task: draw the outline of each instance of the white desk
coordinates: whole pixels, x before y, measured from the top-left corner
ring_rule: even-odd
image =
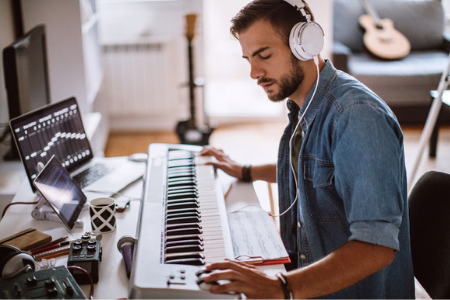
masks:
[[[120,238],[125,235],[136,236],[136,228],[140,204],[138,200],[131,200],[131,207],[122,213],[117,213],[117,228],[113,233],[104,234],[101,242],[103,254],[99,274],[99,283],[95,285],[94,298],[128,298],[128,285],[129,281],[126,276],[125,266],[121,255],[117,248],[117,243]],[[70,234],[61,223],[44,220],[36,220],[31,217],[31,211],[34,205],[13,205],[8,210],[5,216],[0,223],[0,239],[8,236],[27,228],[35,228],[48,234],[52,235],[54,239],[66,235],[71,239],[79,238],[85,231],[91,231],[88,209],[82,211],[80,217],[84,222],[84,228],[74,228]],[[235,183],[227,198],[227,203],[237,205],[242,200],[258,203],[252,184],[239,183]],[[25,201],[34,201],[35,196],[32,193],[28,181],[24,180],[20,188],[14,198],[12,202]],[[123,193],[128,196],[140,198],[142,191],[142,179],[128,188]],[[284,269],[284,265],[271,265],[267,266],[262,266],[261,269],[272,275]],[[67,260],[67,256],[57,258],[57,265],[66,265]],[[89,285],[81,285],[86,296],[89,296]],[[124,196],[116,197],[117,201],[123,201]]]
[[[99,282],[95,287],[95,298],[128,298],[128,281],[121,255],[117,249],[117,242],[122,236],[126,235],[135,236],[136,232],[136,222],[138,218],[140,204],[138,200],[132,200],[130,207],[122,213],[117,213],[117,228],[113,233],[104,234],[101,241],[102,249],[102,260],[99,273],[100,277]],[[31,217],[31,211],[34,205],[13,205],[8,210],[0,223],[0,239],[8,236],[27,228],[35,228],[43,232],[50,234],[55,239],[62,236],[69,235],[69,240],[79,238],[85,231],[91,231],[90,219],[88,209],[83,210],[80,216],[84,223],[84,228],[75,228],[69,233],[61,223],[45,220],[36,220]],[[32,193],[29,183],[25,180],[13,200],[13,202],[22,201],[34,201],[35,196]],[[124,192],[128,196],[140,198],[142,187],[142,179],[131,186]],[[57,259],[57,265],[66,265],[67,260],[67,256],[63,256]],[[89,296],[89,285],[81,285],[86,296]],[[121,196],[116,198],[119,201],[125,197]]]

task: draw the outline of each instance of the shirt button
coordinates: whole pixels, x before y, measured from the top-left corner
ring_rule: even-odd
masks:
[[[306,259],[306,255],[302,254],[300,255],[300,259],[305,260]]]
[[[301,222],[299,222],[297,223],[298,227],[299,228],[303,227],[302,226]]]

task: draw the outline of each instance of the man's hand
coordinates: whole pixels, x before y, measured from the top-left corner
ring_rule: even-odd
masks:
[[[280,281],[276,278],[270,277],[253,266],[245,263],[232,261],[228,261],[224,262],[214,263],[206,267],[207,270],[224,270],[219,272],[214,272],[203,277],[205,282],[212,282],[222,280],[226,280],[230,282],[211,286],[210,292],[215,294],[233,292],[245,294],[248,299],[283,299],[284,296]]]
[[[242,170],[243,166],[240,164],[234,161],[227,155],[221,150],[219,150],[211,146],[204,146],[199,155],[211,156],[215,157],[218,161],[212,161],[206,164],[212,165],[216,168],[220,169],[229,175],[237,178],[242,180]]]

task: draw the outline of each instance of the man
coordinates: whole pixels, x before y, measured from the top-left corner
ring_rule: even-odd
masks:
[[[311,298],[323,296],[329,298],[414,298],[414,281],[410,249],[406,178],[402,132],[394,114],[380,98],[353,77],[335,69],[330,61],[322,59],[318,53],[304,60],[291,50],[289,39],[290,30],[298,22],[312,18],[309,8],[299,0],[297,5],[281,0],[255,0],[243,8],[232,20],[231,32],[240,42],[244,59],[250,63],[250,75],[265,91],[271,101],[283,101],[286,97],[289,110],[289,123],[281,139],[277,165],[243,166],[232,160],[222,152],[211,147],[204,147],[202,154],[215,156],[218,161],[213,165],[236,177],[247,180],[264,180],[278,183],[280,212],[281,235],[292,262],[286,266],[288,272],[275,278],[268,276],[249,265],[229,261],[208,265],[207,270],[221,270],[204,277],[205,283],[228,279],[228,283],[212,286],[210,291],[214,293],[239,292],[250,298]]]

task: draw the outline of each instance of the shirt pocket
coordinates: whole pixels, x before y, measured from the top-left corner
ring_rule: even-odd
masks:
[[[315,159],[311,159],[303,162],[303,177],[305,185],[306,205],[307,205],[310,216],[318,220],[325,221],[340,220],[345,218],[345,212],[343,202],[336,190],[334,184],[334,167],[332,163]]]

